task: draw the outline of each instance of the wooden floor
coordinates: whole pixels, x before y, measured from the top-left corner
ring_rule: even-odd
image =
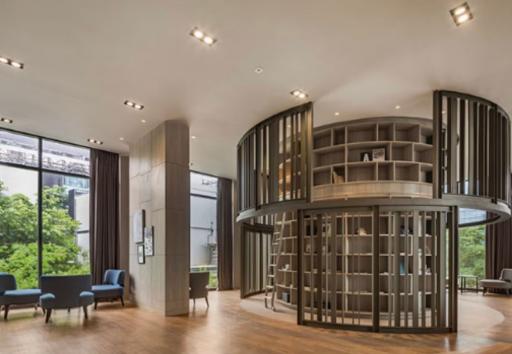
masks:
[[[217,293],[211,293],[209,311],[203,301],[198,301],[196,310],[188,316],[169,318],[133,307],[123,309],[116,304],[100,305],[98,311],[91,311],[89,321],[84,321],[78,310],[57,312],[49,325],[45,325],[42,314],[35,315],[33,310],[13,310],[7,323],[0,319],[0,353],[85,353],[89,354],[140,353],[198,353],[202,354],[223,353],[313,353],[317,354],[332,353],[429,353],[452,352],[475,353],[512,353],[512,297],[468,294],[460,297],[460,333],[448,335],[411,335],[350,332],[304,327],[243,310],[236,291]]]

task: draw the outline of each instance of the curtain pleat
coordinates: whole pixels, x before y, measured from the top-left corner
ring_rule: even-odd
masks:
[[[232,204],[232,181],[224,178],[218,178],[218,185],[217,208],[217,226],[218,260],[218,286],[219,290],[228,290],[233,288],[233,239]]]
[[[119,201],[119,155],[101,150],[91,149],[91,156],[90,200],[90,251],[92,278],[94,284],[101,284],[105,270],[118,268],[119,264],[119,232],[118,207]]]
[[[486,278],[498,279],[503,268],[512,268],[512,219],[507,219],[509,220],[499,223],[486,226]]]

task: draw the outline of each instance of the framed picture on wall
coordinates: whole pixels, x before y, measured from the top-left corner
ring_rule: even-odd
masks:
[[[144,228],[144,240],[145,256],[154,256],[154,227],[152,226],[148,226]]]
[[[139,243],[141,244],[137,244],[137,252],[138,264],[145,264],[145,248],[143,243]]]
[[[145,218],[145,211],[146,210],[143,209],[136,211],[133,216],[132,225],[132,230],[133,242],[135,243],[139,243],[144,242],[144,238]]]

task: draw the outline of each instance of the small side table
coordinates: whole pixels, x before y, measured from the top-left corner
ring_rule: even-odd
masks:
[[[459,287],[461,294],[465,291],[476,291],[477,295],[479,291],[479,277],[474,275],[459,275],[460,283],[460,287]],[[475,287],[469,288],[467,286],[467,280],[470,279],[474,279],[475,283]]]

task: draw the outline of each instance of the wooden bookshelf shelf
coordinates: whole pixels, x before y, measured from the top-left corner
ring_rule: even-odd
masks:
[[[314,132],[312,195],[314,201],[333,199],[343,199],[355,197],[415,197],[432,198],[432,168],[433,158],[432,135],[432,120],[417,118],[385,117],[384,118],[374,118],[338,123],[322,128]],[[377,152],[380,148],[380,156]],[[372,155],[376,153],[376,158]]]

